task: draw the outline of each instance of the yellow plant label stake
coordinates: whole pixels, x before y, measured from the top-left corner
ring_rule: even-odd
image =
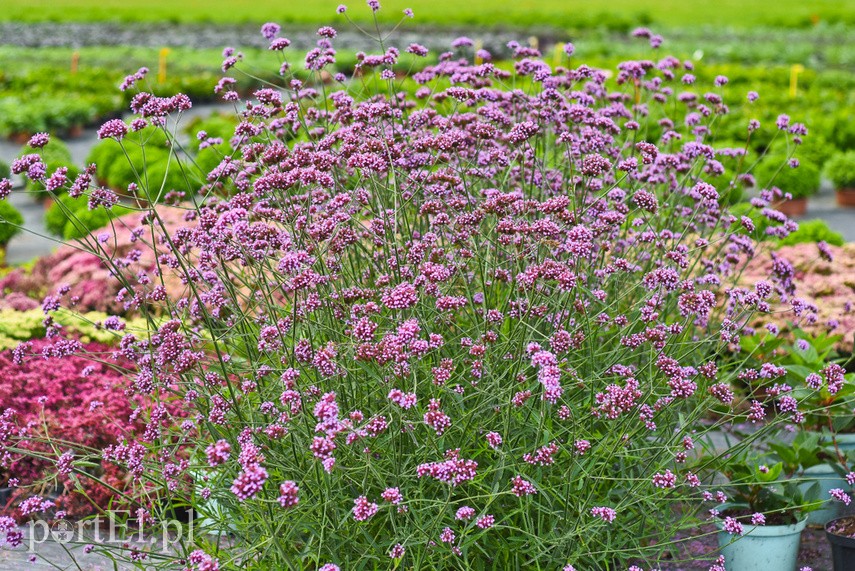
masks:
[[[805,71],[805,67],[800,64],[795,64],[791,67],[790,80],[790,87],[789,94],[791,98],[795,98],[797,94],[798,75]]]
[[[158,79],[159,84],[165,83],[166,79],[167,69],[167,56],[171,51],[167,48],[160,49],[159,56]]]

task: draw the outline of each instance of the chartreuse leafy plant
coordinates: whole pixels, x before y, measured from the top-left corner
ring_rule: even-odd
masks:
[[[758,185],[762,188],[778,187],[785,193],[790,193],[794,199],[806,198],[816,193],[820,186],[820,173],[818,168],[812,163],[806,160],[798,160],[796,168],[789,164],[786,155],[768,155],[757,169],[756,178]]]
[[[78,339],[84,343],[95,342],[115,345],[120,341],[121,335],[115,331],[104,327],[104,322],[110,323],[108,314],[100,312],[87,312],[82,314],[71,311],[61,311],[53,314],[53,320],[62,330],[64,335]],[[13,349],[22,341],[43,338],[48,331],[44,323],[44,312],[38,309],[23,311],[4,309],[0,311],[0,350]],[[145,330],[146,323],[141,317],[125,321],[124,330],[140,332]]]
[[[824,170],[825,176],[833,182],[836,188],[841,189],[855,189],[855,151],[851,151],[835,153],[827,162]]]
[[[756,439],[799,417],[791,395],[766,391],[742,410],[731,387],[747,366],[730,351],[753,316],[793,292],[795,271],[784,260],[773,264],[768,278],[749,287],[734,286],[748,258],[766,254],[749,216],[733,216],[710,178],[721,174],[710,126],[729,109],[723,102],[727,77],[685,92],[690,67],[671,57],[622,62],[612,74],[580,63],[569,44],[556,60],[512,41],[513,65],[497,66],[467,38],[456,39],[449,53],[402,81],[393,70],[402,50],[421,57],[429,51],[417,44],[361,55],[353,73],[329,73],[337,58],[330,26],[318,29],[319,43],[302,59],[314,83],[290,75],[292,55],[276,24],[261,28],[285,83],[256,90],[243,102],[233,77],[223,77],[216,90],[238,110],[228,153],[203,177],[182,176],[175,189],[185,195],[183,226],[166,233],[162,208],[149,199],[131,225],[133,240],[156,252],[153,265],[141,265],[139,250],[112,257],[109,231],[83,240],[122,285],[117,301],[146,320],[146,332],[126,332],[117,318],[104,326],[124,333],[115,355],[129,363],[129,393],[140,395],[144,429],[100,450],[72,449],[56,468],[69,469],[95,461],[117,466],[129,475],[125,492],[148,521],[170,520],[176,506],[189,506],[198,517],[192,538],[144,562],[146,566],[203,569],[623,569],[638,560],[656,564],[679,534],[705,519],[713,472],[728,469],[725,451],[699,457],[695,449],[710,431],[748,420],[759,424]],[[138,196],[153,197],[164,185],[131,151],[145,131],[159,132],[172,173],[190,169],[174,129],[192,102],[182,94],[162,98],[141,90],[131,101],[131,121],[110,120],[98,131],[133,164]],[[120,197],[96,183],[105,165],[98,165],[60,189],[94,209],[114,209]],[[769,223],[767,234],[783,238],[798,226],[770,207],[781,195],[765,189],[750,204]],[[85,348],[49,326],[50,347],[15,349],[20,360],[81,353]],[[1,432],[6,449],[20,455],[26,439],[9,419]],[[76,302],[61,289],[41,303],[48,315]],[[14,172],[42,171],[38,157],[15,161]],[[779,124],[778,138],[802,137],[804,125]],[[35,489],[25,505],[29,513],[47,509]],[[656,50],[662,39],[642,28],[634,33]],[[222,69],[243,66],[233,49],[226,49]],[[174,297],[165,286],[176,279],[187,286]],[[112,558],[141,560],[103,545]]]

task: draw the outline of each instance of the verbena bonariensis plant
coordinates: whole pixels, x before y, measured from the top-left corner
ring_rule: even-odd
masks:
[[[785,390],[737,408],[730,386],[740,364],[724,358],[752,313],[768,311],[770,301],[785,298],[799,314],[809,309],[794,296],[793,267],[778,258],[768,279],[746,288],[729,287],[756,249],[751,218],[731,216],[725,207],[728,191],[703,182],[722,173],[710,136],[726,109],[722,76],[708,92],[692,87],[691,65],[672,58],[621,63],[615,76],[572,61],[568,45],[562,67],[551,67],[535,49],[511,43],[513,62],[502,66],[463,37],[434,64],[404,79],[393,71],[400,52],[379,40],[380,54],[361,55],[352,78],[324,72],[335,59],[333,28],[324,27],[304,62],[316,80],[309,85],[290,76],[286,41],[272,23],[262,29],[282,63],[285,86],[260,89],[243,102],[230,75],[216,86],[240,117],[228,155],[207,175],[207,185],[183,188],[186,227],[164,233],[157,206],[147,209],[132,230],[140,244],[157,252],[155,268],[138,267],[139,253],[108,256],[109,231],[84,241],[122,283],[119,302],[153,319],[148,335],[123,335],[118,355],[133,362],[132,389],[152,399],[145,432],[103,450],[102,457],[129,470],[145,517],[167,518],[176,506],[192,506],[198,517],[195,538],[143,563],[197,569],[556,568],[613,569],[664,556],[676,531],[697,523],[705,499],[715,498],[710,475],[725,458],[695,453],[709,431],[745,419],[768,427],[802,418]],[[173,134],[190,101],[184,95],[162,98],[142,91],[132,99],[133,122],[109,121],[99,133],[125,147],[140,144],[139,131],[147,125],[160,126],[174,144],[172,167],[195,177]],[[43,172],[36,154],[18,160],[13,169],[102,208],[119,202],[113,191],[95,186],[94,165],[73,182]],[[781,193],[771,188],[752,201],[771,234],[785,235],[797,226],[769,206]],[[796,144],[806,129],[782,115],[777,133]],[[131,192],[152,198],[172,189],[149,188],[143,171]],[[187,287],[177,300],[168,295],[162,282],[178,275]],[[172,419],[164,403],[183,402],[188,420]],[[54,347],[56,355],[80,351],[72,340]],[[228,48],[222,69],[229,70],[242,59]],[[48,313],[63,301],[51,295],[44,304]],[[406,51],[422,56],[427,50],[413,43]],[[641,29],[655,47],[662,40]],[[126,552],[136,562],[147,554]]]

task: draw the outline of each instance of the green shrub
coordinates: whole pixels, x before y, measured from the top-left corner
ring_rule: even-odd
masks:
[[[804,142],[798,146],[795,152],[795,157],[804,162],[810,162],[821,170],[829,156],[829,149],[834,147],[821,133],[812,133],[804,138]]]
[[[761,188],[770,188],[776,186],[786,193],[791,193],[794,198],[804,198],[812,195],[820,188],[820,176],[819,169],[811,162],[807,160],[801,160],[798,168],[791,168],[786,164],[787,160],[786,155],[771,154],[766,157],[756,170],[757,185]]]
[[[855,151],[849,151],[844,153],[836,153],[826,162],[824,172],[825,176],[833,182],[836,188],[855,188]]]
[[[67,210],[76,210],[77,204],[84,199],[76,199],[69,197],[66,193],[57,198],[51,206],[46,210],[44,218],[46,229],[52,234],[58,236],[62,236],[64,226],[68,219]]]
[[[11,309],[4,309],[0,311],[0,350],[7,348],[2,341],[3,338],[15,340],[15,344],[12,347],[16,346],[20,341],[44,337],[45,333],[44,320],[44,314],[40,309],[36,309],[25,311],[18,311]]]
[[[224,146],[228,146],[229,140],[233,136],[237,122],[235,118],[220,114],[215,114],[205,118],[197,118],[189,122],[184,130],[191,137],[188,146],[195,151],[199,150],[200,142],[197,136],[198,132],[205,131],[209,137],[218,138],[222,138]]]
[[[0,246],[6,245],[14,236],[20,232],[24,220],[22,215],[15,207],[5,200],[0,200]]]
[[[45,212],[45,226],[50,233],[62,237],[66,240],[81,238],[96,230],[107,226],[111,219],[130,213],[130,208],[118,205],[109,210],[98,208],[94,210],[89,210],[87,201],[85,197],[76,199],[63,195]]]
[[[187,182],[170,152],[165,135],[159,130],[148,128],[139,132],[128,135],[120,146],[113,140],[104,140],[93,147],[87,158],[87,162],[99,164],[98,179],[117,191],[125,191],[132,182],[140,186],[147,184],[151,197],[147,197],[144,190],[140,190],[140,198],[148,198],[155,199],[172,190],[186,190]],[[145,142],[145,152],[143,152],[140,142]],[[138,180],[145,172],[145,178]]]
[[[11,176],[11,172],[9,164],[5,163],[4,161],[0,160],[0,178],[8,178]]]
[[[102,208],[91,210],[85,208],[75,211],[74,214],[75,218],[68,220],[64,226],[62,233],[62,237],[66,240],[82,238],[97,230],[108,226],[111,220],[124,215],[130,213],[132,209],[118,205],[109,210]]]
[[[843,235],[830,229],[825,221],[821,220],[809,220],[811,221],[800,222],[798,230],[790,234],[779,243],[782,245],[793,245],[803,243],[815,243],[820,241],[824,241],[835,246],[842,246],[845,242]]]
[[[97,164],[97,177],[100,182],[106,182],[106,173],[108,166],[112,164],[118,157],[116,153],[121,153],[121,148],[115,140],[111,139],[106,139],[98,143],[91,148],[86,160],[87,164]]]

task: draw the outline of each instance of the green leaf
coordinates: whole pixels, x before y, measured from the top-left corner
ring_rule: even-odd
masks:
[[[769,468],[765,471],[762,471],[759,466],[755,470],[755,476],[759,482],[768,483],[773,482],[778,480],[782,472],[784,467],[782,462],[778,462],[778,463]]]

